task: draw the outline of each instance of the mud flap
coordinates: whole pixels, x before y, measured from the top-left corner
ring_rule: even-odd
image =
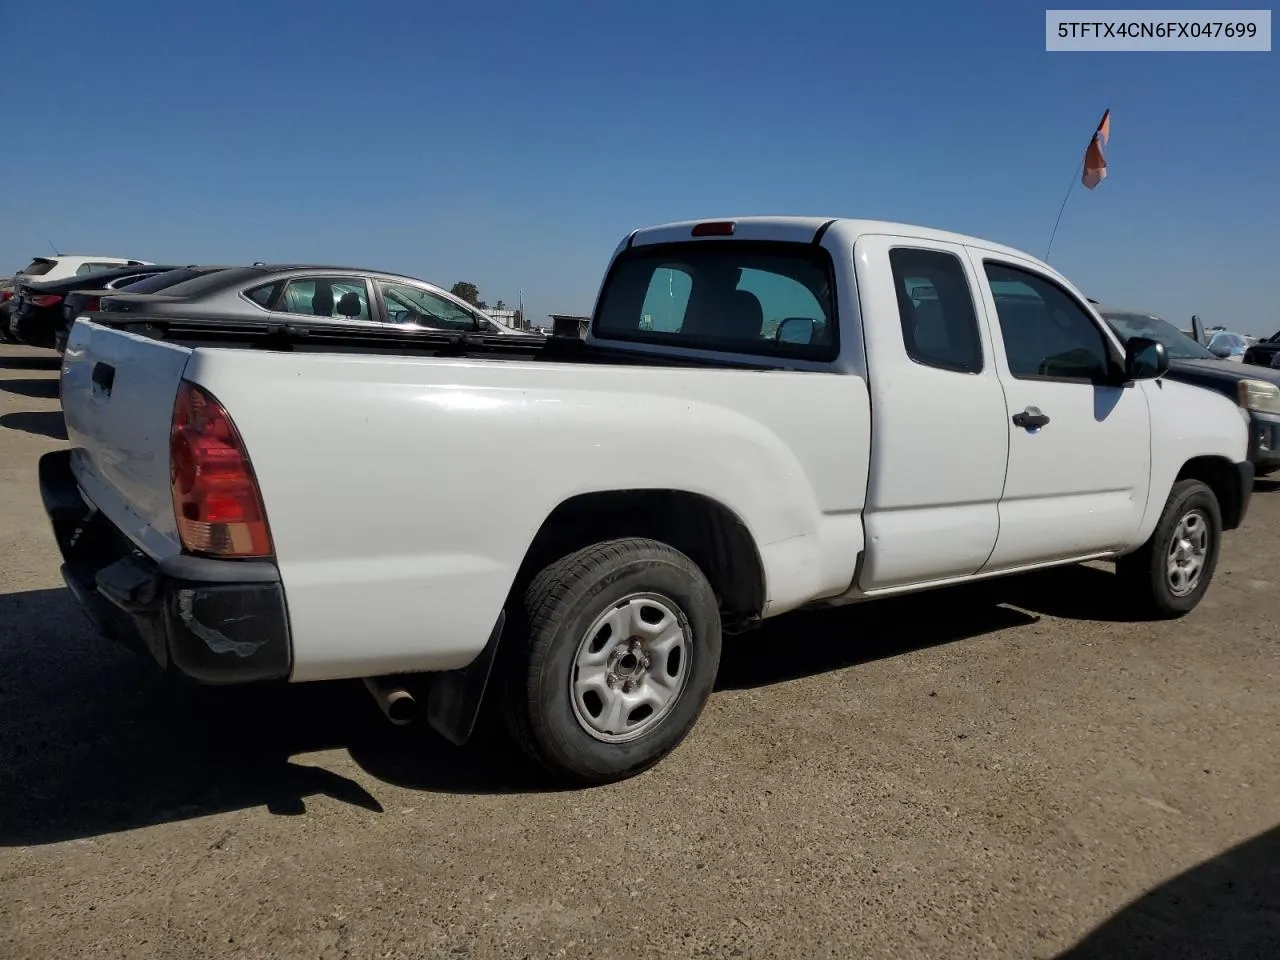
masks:
[[[485,646],[475,660],[465,668],[440,674],[433,678],[428,694],[426,715],[430,727],[454,745],[461,746],[468,741],[474,729],[496,656],[506,617],[505,609],[500,614]]]

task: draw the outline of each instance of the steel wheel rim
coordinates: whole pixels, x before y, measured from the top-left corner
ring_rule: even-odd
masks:
[[[1202,578],[1209,552],[1209,522],[1205,513],[1197,508],[1184,514],[1177,524],[1168,550],[1166,568],[1169,588],[1175,596],[1185,596],[1195,590]]]
[[[626,743],[645,735],[671,713],[686,688],[691,668],[692,631],[684,614],[672,600],[653,594],[639,593],[626,596],[597,617],[578,644],[569,678],[569,694],[575,718],[586,733],[605,743]]]

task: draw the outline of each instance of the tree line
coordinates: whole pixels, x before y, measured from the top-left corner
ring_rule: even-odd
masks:
[[[488,304],[480,298],[479,291],[477,285],[470,282],[461,281],[453,284],[450,290],[451,294],[483,311],[490,309]],[[496,310],[505,310],[506,306],[503,300],[497,300],[492,308]],[[521,311],[517,309],[516,314],[517,322],[524,320]]]

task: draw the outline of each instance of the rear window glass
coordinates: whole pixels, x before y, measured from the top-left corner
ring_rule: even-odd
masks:
[[[687,243],[638,248],[621,255],[610,273],[592,329],[596,337],[738,353],[806,359],[831,359],[837,349],[830,260],[820,248],[792,243],[698,241]]]
[[[201,275],[166,288],[162,291],[166,296],[189,297],[196,297],[217,292],[235,284],[237,280],[247,283],[260,277],[262,272],[247,268],[235,268]]]
[[[194,278],[203,276],[215,271],[188,269],[178,269],[147,275],[142,279],[131,283],[121,288],[130,293],[150,293],[159,291]]]
[[[30,264],[18,273],[27,276],[39,276],[47,274],[55,265],[55,261],[42,258],[34,258]]]

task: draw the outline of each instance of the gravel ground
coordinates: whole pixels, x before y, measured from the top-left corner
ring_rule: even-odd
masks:
[[[359,684],[309,685],[261,695],[219,691],[197,697],[162,687],[145,664],[95,638],[65,590],[35,484],[36,457],[63,444],[53,355],[0,346],[0,734],[0,958],[390,957],[1280,957],[1280,707],[1277,652],[1280,491],[1261,481],[1245,528],[1229,536],[1214,585],[1199,609],[1179,623],[1127,623],[1105,570],[1084,567],[824,614],[783,617],[752,638],[728,643],[718,691],[688,742],[654,771],[619,786],[553,793],[494,734],[459,752],[426,734],[386,726]]]

